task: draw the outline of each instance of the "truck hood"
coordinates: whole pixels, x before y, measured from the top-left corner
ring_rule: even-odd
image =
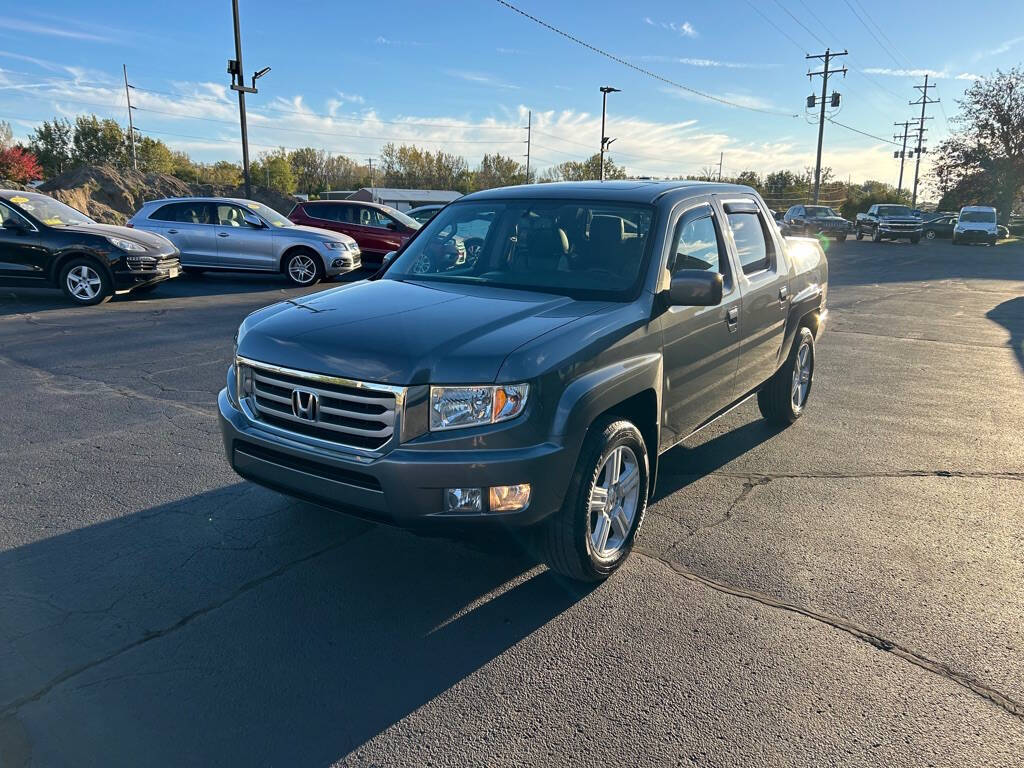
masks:
[[[239,355],[261,362],[307,371],[371,382],[399,385],[435,383],[476,384],[494,381],[506,357],[521,346],[542,335],[606,307],[607,302],[577,301],[564,296],[482,287],[382,279],[355,283],[275,305],[250,315],[239,330]]]

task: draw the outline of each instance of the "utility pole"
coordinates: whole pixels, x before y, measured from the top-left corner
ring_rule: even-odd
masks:
[[[804,59],[823,59],[824,63],[822,71],[808,73],[809,80],[816,76],[823,76],[820,101],[819,125],[813,199],[813,203],[817,205],[819,197],[821,169],[821,162],[828,81],[830,76],[841,72],[845,78],[847,71],[845,66],[841,69],[830,69],[830,61],[834,58],[848,55],[846,50],[840,53],[832,53],[828,47],[825,53],[820,55],[806,55]],[[838,106],[839,94],[834,92],[832,99],[833,106]],[[809,97],[809,106],[813,106],[813,97]]]
[[[242,59],[242,49],[239,16],[238,0],[232,0],[232,7],[236,58],[228,61],[227,71],[232,77],[231,89],[238,92],[242,148],[244,184],[246,197],[251,197],[251,185],[246,117],[245,104],[245,93],[255,94],[259,92],[255,86],[255,81],[270,72],[270,67],[266,67],[254,73],[252,77],[251,86],[245,86]]]
[[[532,110],[528,110],[528,124],[526,127],[527,131],[526,150],[526,179],[525,183],[530,185],[530,161],[531,145],[532,123]]]
[[[607,94],[620,91],[621,90],[610,86],[603,86],[599,88],[602,93],[602,111],[601,132],[600,157],[600,180],[602,183],[605,179],[605,172],[604,159],[605,153],[610,145],[615,139],[611,139],[607,137],[605,132],[606,116],[606,108]]]
[[[722,170],[724,158],[724,152],[720,152],[720,157],[718,177],[718,181],[721,182],[722,180]]]
[[[900,161],[900,169],[898,187],[898,195],[901,194],[907,141],[909,128],[911,121],[905,121],[902,123],[893,123],[897,127],[903,127],[902,140],[902,148],[899,153]],[[900,134],[895,134],[893,139],[898,140],[901,138]]]
[[[138,171],[134,131],[132,109],[130,98],[130,88],[127,77],[126,68],[126,64],[123,64],[123,70],[127,105],[129,125],[129,137],[133,168]]]
[[[921,98],[916,101],[908,102],[911,105],[921,104],[921,112],[918,130],[917,154],[915,166],[915,172],[911,207],[916,209],[916,202],[921,154],[924,151],[922,147],[923,141],[923,135],[926,130],[924,126],[924,121],[932,118],[925,118],[926,105],[933,103],[938,103],[940,99],[929,99],[928,94],[929,88],[935,88],[936,86],[928,84],[928,76],[926,73],[923,85],[915,85],[914,88],[922,92]]]
[[[373,164],[373,158],[368,156],[367,160],[370,179],[371,202],[374,202],[374,187]]]

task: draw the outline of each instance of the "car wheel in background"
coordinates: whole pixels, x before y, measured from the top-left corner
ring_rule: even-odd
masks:
[[[860,227],[857,227],[855,237],[856,240],[860,241],[863,237],[863,233]]]
[[[94,259],[84,257],[70,259],[62,268],[59,279],[59,283],[66,296],[74,303],[85,306],[96,305],[108,301],[113,295],[113,289],[110,278],[106,272]]]
[[[876,229],[872,234],[871,240],[876,243],[881,242],[881,238],[882,240],[880,229]]]
[[[847,239],[847,235],[845,234],[841,234],[836,238],[838,242],[843,242]]]
[[[933,230],[929,230],[925,232],[924,236],[926,239],[933,240],[936,238],[936,232]]]
[[[629,555],[646,510],[649,486],[648,454],[641,432],[629,421],[608,417],[593,424],[584,441],[566,498],[561,509],[538,526],[534,536],[540,555],[552,570],[571,579],[588,582],[604,580],[619,568]]]
[[[807,402],[813,381],[814,359],[814,336],[808,327],[801,327],[787,361],[758,393],[757,397],[759,409],[766,420],[777,426],[787,426],[797,420],[802,413]]]
[[[921,238],[919,237],[921,236],[912,236],[910,239],[910,243],[915,245],[919,243]]]
[[[297,250],[288,254],[284,261],[283,269],[284,273],[292,284],[302,287],[313,285],[322,280],[324,269],[322,261],[318,255],[311,251],[305,250]]]

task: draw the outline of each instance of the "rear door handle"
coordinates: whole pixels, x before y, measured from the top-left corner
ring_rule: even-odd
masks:
[[[730,332],[735,332],[738,327],[739,310],[735,306],[727,311],[726,319]]]
[[[230,236],[228,233],[224,232],[219,232],[218,234],[218,238],[219,237],[225,238]]]
[[[177,234],[179,230],[175,229],[170,229],[168,230],[167,230],[169,234]]]

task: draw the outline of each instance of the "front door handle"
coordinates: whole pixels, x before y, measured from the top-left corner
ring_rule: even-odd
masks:
[[[224,238],[229,237],[229,234],[225,232],[219,232],[218,235],[218,237],[220,237]]]
[[[785,303],[788,297],[788,289],[786,286],[782,286],[779,291],[779,302]]]
[[[179,230],[175,229],[169,229],[168,232],[170,234],[177,234]]]
[[[735,332],[738,327],[739,310],[735,306],[727,311],[726,320],[730,332]]]

